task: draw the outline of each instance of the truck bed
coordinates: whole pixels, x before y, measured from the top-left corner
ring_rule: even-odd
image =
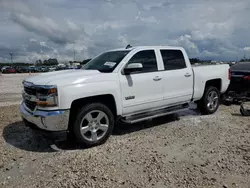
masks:
[[[198,65],[192,66],[192,67],[194,74],[194,97],[193,95],[194,100],[199,100],[202,95],[202,94],[204,91],[204,86],[205,86],[204,82],[205,82],[208,80],[221,79],[223,80],[220,91],[222,93],[224,93],[227,89],[230,82],[229,78],[228,80],[228,75],[229,65],[225,64],[214,65],[212,64],[210,65]]]

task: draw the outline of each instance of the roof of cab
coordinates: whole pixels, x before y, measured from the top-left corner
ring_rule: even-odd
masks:
[[[143,50],[155,48],[171,49],[183,49],[182,47],[172,46],[133,46],[129,48],[124,47],[126,48],[121,48],[109,50],[110,51],[124,51],[139,50]]]

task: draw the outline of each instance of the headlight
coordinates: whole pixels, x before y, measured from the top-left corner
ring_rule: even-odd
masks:
[[[58,106],[58,96],[57,87],[55,86],[42,86],[44,87],[39,87],[37,90],[37,95],[36,93],[37,101],[37,106],[44,107],[53,107]]]

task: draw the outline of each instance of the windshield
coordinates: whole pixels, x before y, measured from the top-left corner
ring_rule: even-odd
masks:
[[[101,72],[105,72],[108,73],[112,72],[121,61],[130,51],[129,50],[126,50],[122,51],[114,51],[106,52],[98,56],[92,60],[87,63],[82,69],[87,70],[97,70]]]

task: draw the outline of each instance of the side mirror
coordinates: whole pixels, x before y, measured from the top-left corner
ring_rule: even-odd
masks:
[[[124,69],[124,74],[127,75],[133,72],[141,71],[143,69],[143,65],[140,63],[132,63],[130,64],[126,67]]]

